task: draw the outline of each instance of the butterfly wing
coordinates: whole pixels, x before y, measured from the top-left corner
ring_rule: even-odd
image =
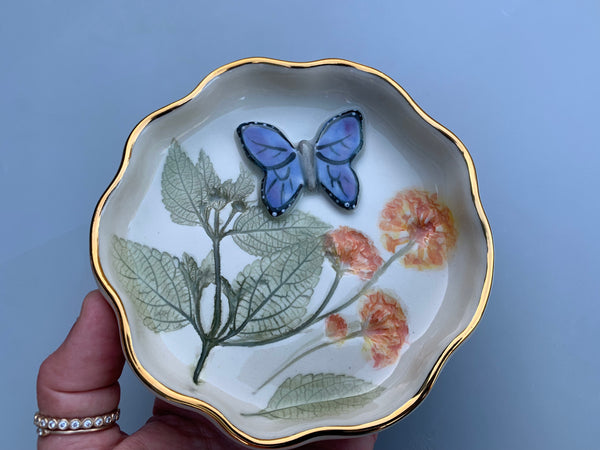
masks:
[[[357,176],[348,163],[346,164],[337,164],[317,163],[317,175],[321,185],[333,201],[340,206],[346,209],[354,209],[357,203],[359,187]]]
[[[358,178],[351,166],[352,161],[361,149],[363,144],[362,115],[359,111],[351,110],[331,118],[324,126],[318,136],[315,148],[315,157],[317,177],[320,184],[334,202],[345,209],[354,209],[357,203],[359,188]]]
[[[278,216],[290,208],[299,195],[304,183],[304,179],[299,158],[293,146],[276,127],[263,123],[250,122],[242,124],[236,129],[245,152],[249,159],[262,169],[264,176],[261,186],[261,194],[262,200],[271,215]]]

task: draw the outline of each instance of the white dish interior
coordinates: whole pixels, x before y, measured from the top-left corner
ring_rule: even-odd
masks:
[[[125,175],[109,197],[101,213],[99,228],[99,258],[104,275],[123,303],[136,357],[149,374],[163,386],[188,397],[205,401],[222,413],[233,426],[256,439],[277,439],[320,427],[359,426],[372,423],[394,413],[419,392],[430,372],[449,344],[468,327],[479,307],[488,270],[487,261],[488,251],[485,230],[474,202],[468,165],[454,142],[423,119],[394,87],[381,77],[344,65],[326,65],[308,68],[291,68],[264,63],[238,66],[215,77],[194,99],[150,122],[135,141]],[[459,239],[446,265],[438,269],[421,271],[394,264],[377,284],[398,294],[409,324],[409,337],[396,364],[375,371],[363,355],[361,339],[308,355],[302,366],[294,365],[257,393],[255,389],[291,355],[308,342],[322,342],[324,324],[315,324],[300,335],[261,347],[216,347],[202,372],[202,383],[195,385],[190,377],[202,345],[191,326],[167,333],[156,333],[145,327],[115,272],[111,242],[115,235],[176,255],[190,254],[200,261],[211,248],[199,228],[174,224],[161,202],[161,175],[170,143],[174,137],[194,162],[201,148],[209,155],[221,180],[238,177],[240,164],[244,164],[260,177],[242,153],[234,132],[240,123],[251,121],[270,123],[283,130],[292,143],[311,138],[328,118],[348,109],[360,109],[364,117],[364,149],[353,165],[360,179],[360,205],[350,214],[340,210],[324,194],[303,194],[296,207],[323,219],[335,227],[344,225],[364,231],[384,255],[378,225],[379,213],[396,191],[413,188],[434,192],[452,211]],[[318,372],[343,372],[385,387],[386,393],[353,413],[303,420],[274,420],[246,414],[263,409],[278,385],[286,378],[302,371],[304,367],[318,367]],[[224,242],[222,252],[229,263],[223,266],[223,274],[232,277],[253,259],[239,253],[230,242]],[[314,295],[324,293],[334,273],[325,268]],[[348,292],[357,289],[359,280],[344,279]],[[348,311],[355,315],[357,308],[349,306]]]

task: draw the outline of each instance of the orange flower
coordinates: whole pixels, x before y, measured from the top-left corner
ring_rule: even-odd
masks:
[[[408,333],[408,329],[406,317],[398,301],[393,297],[381,291],[376,291],[369,294],[359,313],[362,321],[362,330],[365,340],[365,350],[369,351],[374,363],[374,368],[381,368],[393,364],[398,358],[400,350],[406,341]]]
[[[385,205],[380,218],[379,226],[383,233],[382,238],[384,247],[391,252],[395,252],[398,247],[413,240],[415,246],[402,259],[405,266],[421,269],[433,268],[442,266],[445,262],[451,249],[455,246],[457,239],[457,232],[452,214],[449,208],[438,201],[437,194],[421,190],[414,189],[397,193],[395,197]]]
[[[326,320],[326,336],[332,339],[337,340],[343,338],[347,335],[348,331],[348,326],[346,322],[339,314],[333,314],[328,316]]]
[[[366,236],[360,232],[346,226],[342,226],[337,229],[327,233],[324,240],[324,246],[326,255],[331,259],[334,265],[338,265],[344,270],[348,271],[364,280],[369,280],[381,265],[383,261],[372,241]]]

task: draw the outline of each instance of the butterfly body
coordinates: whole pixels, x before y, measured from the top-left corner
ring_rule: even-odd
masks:
[[[350,164],[361,149],[363,144],[362,117],[360,111],[352,110],[333,117],[325,123],[313,141],[302,140],[295,146],[274,126],[266,123],[252,122],[243,123],[236,129],[246,156],[263,170],[264,176],[261,186],[261,199],[272,216],[281,215],[293,205],[304,188],[312,192],[320,186],[338,206],[348,210],[355,209],[358,199],[359,185],[357,176]]]
[[[316,168],[314,150],[314,145],[310,142],[306,140],[301,140],[298,144],[296,148],[299,155],[306,188],[310,191],[315,191],[317,186],[316,173]]]

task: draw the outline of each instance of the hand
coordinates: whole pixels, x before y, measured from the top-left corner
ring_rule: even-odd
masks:
[[[85,298],[80,315],[63,344],[43,362],[38,375],[37,391],[39,410],[42,415],[55,417],[86,417],[113,411],[119,405],[120,391],[118,382],[124,363],[116,318],[111,308],[98,291],[94,291]],[[132,449],[184,449],[231,450],[247,448],[226,436],[202,415],[177,407],[158,399],[154,403],[153,414],[144,426],[132,435],[128,435],[115,426],[101,431],[63,435],[53,434],[38,439],[38,449]],[[302,448],[306,450],[328,449],[333,450],[373,450],[376,434],[357,438],[332,440],[308,444]]]

